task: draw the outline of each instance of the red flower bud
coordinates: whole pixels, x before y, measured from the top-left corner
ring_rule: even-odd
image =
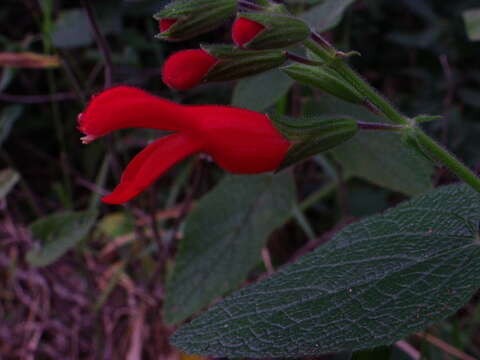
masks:
[[[232,37],[234,42],[237,46],[242,47],[256,37],[259,33],[265,29],[265,26],[259,23],[243,17],[241,17],[236,19],[232,27]]]
[[[172,18],[163,18],[159,20],[159,27],[160,33],[162,33],[166,31],[174,24],[178,21],[178,19]]]
[[[162,77],[165,84],[172,88],[180,90],[188,90],[200,84],[205,76],[212,67],[217,63],[218,59],[217,59],[202,49],[197,49],[195,50],[187,50],[176,52],[165,61],[162,71]]]
[[[116,204],[125,202],[136,196],[174,165],[189,155],[200,152],[209,153],[220,167],[233,173],[250,174],[276,170],[283,160],[291,144],[273,125],[266,115],[244,109],[224,106],[209,105],[203,106],[183,106],[157,97],[136,88],[120,86],[105,91],[92,99],[85,111],[79,117],[79,129],[86,135],[82,140],[85,144],[114,130],[130,127],[143,127],[174,131],[175,133],[158,139],[135,156],[122,175],[120,183],[113,192],[102,199],[106,203]]]

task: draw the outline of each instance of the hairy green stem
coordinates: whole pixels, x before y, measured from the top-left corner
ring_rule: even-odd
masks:
[[[370,102],[391,121],[404,127],[407,132],[413,130],[418,145],[431,155],[473,188],[480,193],[480,178],[470,169],[433,139],[422,131],[415,122],[401,114],[388,100],[381,95],[367,82],[337,55],[332,55],[332,47],[326,41],[324,46],[322,42],[309,39],[304,42],[305,46],[327,63],[326,64],[336,71],[356,89]],[[315,34],[317,38],[322,36]]]
[[[417,129],[416,134],[416,139],[421,148],[427,152],[427,154],[438,160],[450,170],[477,191],[480,192],[480,178],[476,174],[453,155],[420,129]]]
[[[338,58],[337,60],[333,61],[330,66],[338,72],[345,79],[363,95],[367,97],[371,103],[372,103],[390,120],[398,124],[405,125],[409,123],[408,119],[404,116],[392,105],[359,75],[344,62]]]

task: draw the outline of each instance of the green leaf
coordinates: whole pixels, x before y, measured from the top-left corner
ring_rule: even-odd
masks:
[[[2,111],[0,115],[0,147],[8,137],[15,122],[19,118],[23,111],[23,107],[19,105],[12,105],[5,107]]]
[[[3,200],[10,192],[20,179],[20,174],[15,171],[9,168],[0,171],[0,200]]]
[[[172,338],[173,344],[184,352],[225,357],[292,357],[321,354],[345,350],[353,351],[373,348],[390,344],[452,314],[472,296],[480,285],[480,241],[478,230],[480,215],[480,194],[463,185],[452,185],[431,192],[399,206],[381,215],[373,216],[344,228],[330,242],[257,284],[239,291],[211,308],[208,312],[178,330]]]
[[[468,10],[464,12],[463,13],[463,17],[465,22],[466,30],[468,36],[470,40],[475,41],[479,41],[480,39],[480,8],[476,8],[474,9]]]
[[[62,48],[71,48],[87,46],[94,42],[93,34],[91,30],[87,15],[83,8],[75,8],[61,11],[58,18],[53,26],[52,37],[53,44],[57,47]],[[98,14],[100,28],[103,34],[120,33],[122,28],[121,3],[119,0],[110,0],[102,3],[95,7],[96,16]]]
[[[89,28],[88,19],[85,12],[81,9],[73,9],[62,11],[54,26],[54,29],[52,35],[53,44],[57,47],[62,48],[70,48],[90,45],[93,41],[93,36]]]
[[[334,157],[342,166],[346,172],[380,186],[411,196],[427,191],[432,188],[431,177],[434,171],[434,165],[427,159],[419,155],[412,149],[404,144],[398,134],[379,131],[359,131],[353,138],[331,151]],[[307,108],[311,113],[346,115],[353,117],[358,120],[370,122],[385,122],[382,118],[378,117],[362,107],[329,97],[324,96],[321,101],[310,103]]]
[[[185,235],[181,242],[173,271],[167,282],[167,295],[165,307],[165,322],[176,323],[183,320],[211,302],[215,298],[237,287],[246,277],[248,273],[260,260],[261,247],[264,247],[269,234],[287,219],[292,209],[295,198],[293,180],[290,173],[283,173],[278,175],[228,176],[224,181],[205,197],[188,217],[186,221]]]
[[[238,82],[234,90],[232,101],[233,106],[241,107],[256,111],[264,111],[278,101],[282,96],[286,94],[295,81],[293,80],[279,70],[275,69],[261,74],[244,79]]]
[[[302,14],[301,18],[308,22],[315,30],[319,32],[323,32],[328,30],[336,26],[340,21],[344,13],[348,6],[355,2],[355,0],[325,0],[320,4],[312,8],[303,14]]]
[[[89,211],[75,212],[65,211],[48,216],[40,219],[31,224],[30,229],[35,239],[41,240],[41,247],[30,251],[27,255],[27,259],[29,263],[35,266],[46,266],[54,262],[86,236],[94,224],[97,216],[97,211]]]

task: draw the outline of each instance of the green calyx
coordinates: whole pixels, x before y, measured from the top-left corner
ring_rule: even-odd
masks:
[[[294,64],[281,69],[283,71],[289,76],[300,83],[318,88],[323,91],[349,102],[359,104],[364,102],[365,98],[352,86],[335,71],[327,66],[314,66],[302,64]]]
[[[311,32],[309,26],[303,21],[297,18],[284,14],[273,12],[264,12],[260,13],[242,13],[238,15],[238,18],[245,18],[263,25],[266,28],[260,32],[250,41],[244,45],[245,48],[258,50],[283,48],[294,45],[303,41],[309,37]]]
[[[224,81],[240,79],[240,78],[256,74],[281,66],[287,60],[286,53],[282,50],[273,50],[255,51],[245,50],[229,45],[209,45],[201,44],[201,48],[219,60],[209,71],[205,76],[204,81]]]
[[[293,118],[277,115],[273,115],[271,118],[273,124],[287,139],[293,143],[277,171],[279,171],[291,165],[318,153],[326,151],[346,141],[355,135],[359,129],[357,123],[354,119],[343,116],[334,117],[330,116],[326,117],[313,117]]]
[[[192,38],[209,31],[219,26],[229,17],[235,14],[237,10],[237,0],[176,0],[167,5],[164,9],[153,16],[156,20],[167,19],[178,19],[175,23],[169,27],[167,31],[162,32],[156,35],[156,37],[163,40],[176,41],[184,40]]]

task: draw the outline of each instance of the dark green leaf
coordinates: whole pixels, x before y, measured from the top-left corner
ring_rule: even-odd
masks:
[[[275,69],[264,73],[241,80],[236,86],[233,94],[232,105],[260,112],[265,110],[277,102],[282,96],[286,94],[295,81],[293,80],[279,70]]]
[[[323,32],[332,28],[336,26],[340,21],[344,12],[355,0],[325,0],[320,4],[314,7],[308,11],[302,14],[301,18],[308,22],[312,26],[319,32]]]
[[[352,139],[334,149],[332,153],[346,171],[352,175],[360,177],[377,185],[409,195],[414,195],[427,191],[432,187],[431,180],[434,169],[434,165],[402,142],[398,134],[379,131],[359,131]],[[362,107],[329,97],[324,96],[322,100],[308,105],[308,110],[312,113],[347,115],[359,120],[378,123],[385,120],[374,115]]]
[[[268,175],[246,176],[229,176],[216,188],[200,201],[198,206],[188,217],[186,221],[185,236],[181,242],[174,269],[167,283],[167,297],[165,307],[165,320],[171,324],[183,320],[211,302],[214,298],[222,295],[238,286],[246,277],[248,273],[260,260],[260,252],[271,232],[285,221],[291,212],[294,201],[294,187],[291,173],[284,173],[276,176]]]
[[[41,240],[41,247],[30,251],[27,255],[27,259],[30,264],[37,266],[45,266],[50,264],[55,261],[85,237],[94,224],[98,213],[95,211],[71,212],[67,211],[54,214],[36,221],[30,226],[34,238]]]
[[[452,314],[474,294],[480,283],[480,237],[478,231],[480,215],[480,194],[463,185],[452,185],[431,192],[388,211],[384,214],[371,217],[347,227],[336,235],[330,242],[257,284],[244,289],[212,307],[207,313],[177,331],[171,340],[178,348],[188,353],[238,357],[282,357],[314,355],[345,350],[357,351],[390,344]]]

